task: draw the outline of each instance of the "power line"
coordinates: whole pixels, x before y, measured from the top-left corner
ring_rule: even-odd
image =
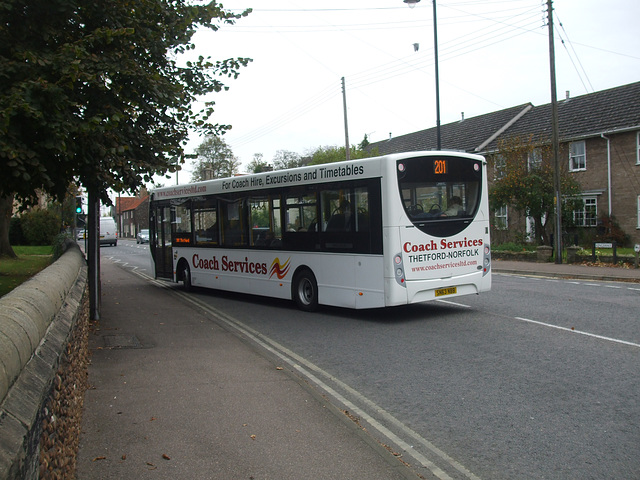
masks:
[[[591,92],[594,92],[594,88],[590,81],[586,71],[583,66],[570,40],[562,22],[556,11],[556,17],[562,30],[565,34],[567,38],[567,42],[569,43],[577,61],[588,83],[591,88]],[[564,40],[560,34],[559,35],[560,39],[579,77],[581,82],[585,88],[586,91],[589,92],[582,78],[582,76],[575,63],[571,54],[567,48]]]
[[[534,33],[545,36],[540,30],[538,7],[532,9],[529,0],[519,3],[513,0],[492,0],[483,2],[483,7],[497,7],[505,6],[505,8],[493,8],[488,13],[487,8],[480,14],[466,11],[464,7],[478,5],[476,0],[451,3],[441,6],[446,12],[455,12],[455,14],[442,17],[438,24],[461,25],[473,22],[485,22],[481,27],[471,31],[461,27],[462,34],[447,42],[441,42],[440,61],[445,62],[461,56],[467,55],[525,34]],[[424,20],[413,21],[371,22],[317,25],[266,25],[242,27],[238,25],[226,30],[227,32],[250,33],[264,33],[271,32],[286,36],[291,33],[320,33],[339,31],[346,33],[366,30],[425,29],[432,26],[432,22]],[[350,88],[367,95],[361,90],[371,85],[389,80],[418,70],[431,75],[426,69],[433,66],[433,54],[426,49],[426,54],[413,54],[346,76]],[[251,143],[306,115],[340,95],[337,82],[324,89],[287,112],[230,142],[237,147]],[[321,12],[384,11],[406,9],[406,6],[381,8],[299,9],[260,10],[255,8],[254,12],[316,13]],[[375,49],[382,50],[378,45],[374,45],[354,35],[354,37]],[[305,51],[299,42],[297,47]]]
[[[534,24],[505,26],[475,36],[471,36],[467,39],[453,43],[445,42],[441,47],[441,61],[447,61],[460,56],[468,54],[526,33],[534,32],[533,28],[526,28]],[[434,60],[431,53],[427,53],[416,60],[414,55],[407,56],[389,63],[356,74],[349,77],[354,87],[362,87],[404,74],[413,71],[432,66]]]
[[[316,108],[324,104],[329,100],[340,93],[338,86],[332,84],[287,112],[255,129],[233,140],[229,140],[230,143],[237,147],[248,144],[258,139],[307,114]]]
[[[460,56],[531,31],[526,28],[529,24],[522,25],[521,22],[530,22],[530,18],[518,19],[518,17],[530,13],[528,11],[494,21],[500,25],[498,28],[484,27],[462,37],[449,46],[445,45],[443,60]],[[273,120],[234,140],[228,141],[236,147],[243,146],[259,139],[309,113],[340,93],[335,86],[329,86],[303,103]],[[433,65],[433,57],[429,55],[414,62],[414,56],[409,56],[355,74],[349,80],[349,86],[358,89],[418,70]],[[507,22],[519,19],[514,25]],[[520,30],[515,35],[512,30]],[[333,28],[339,28],[334,25],[329,25]],[[488,32],[480,33],[488,29]]]

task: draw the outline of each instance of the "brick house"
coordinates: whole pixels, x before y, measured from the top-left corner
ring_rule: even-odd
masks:
[[[581,242],[587,242],[601,231],[602,218],[613,216],[632,244],[640,242],[640,82],[638,82],[573,98],[568,97],[558,102],[558,110],[561,168],[566,168],[582,188],[583,211],[574,211],[572,220],[576,226],[570,234],[579,236]],[[551,104],[536,106],[529,103],[440,126],[443,149],[476,153],[486,156],[489,163],[489,186],[496,173],[495,169],[500,157],[499,144],[510,139],[533,138],[537,144],[549,146],[551,142]],[[436,145],[436,127],[370,144],[368,149],[377,148],[380,154],[421,150],[434,150]],[[494,214],[492,235],[501,241],[513,240],[513,232],[530,231],[527,220],[508,207]]]
[[[116,197],[116,221],[120,238],[135,238],[140,229],[149,229],[149,196],[145,189],[139,197]]]

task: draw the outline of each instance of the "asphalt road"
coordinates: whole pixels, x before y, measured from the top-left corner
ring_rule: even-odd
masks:
[[[301,313],[289,302],[200,290],[184,298],[210,312],[214,321],[241,332],[274,359],[297,370],[342,409],[348,410],[372,435],[398,453],[426,478],[483,479],[567,479],[640,478],[640,385],[637,378],[640,364],[639,292],[637,285],[531,278],[494,274],[492,291],[484,296],[455,298],[452,302],[439,302],[373,311],[356,311],[326,308],[314,314]],[[137,246],[134,242],[120,241],[117,247],[101,249],[102,256],[138,273],[149,274],[148,245]]]
[[[105,258],[111,261],[118,263],[125,268],[150,276],[152,272],[151,267],[151,257],[149,248],[149,244],[137,244],[135,239],[119,239],[117,246],[100,246],[100,252],[101,258]]]

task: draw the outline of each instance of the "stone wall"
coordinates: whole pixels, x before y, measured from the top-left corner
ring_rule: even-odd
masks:
[[[68,475],[41,475],[40,457],[43,450],[51,452],[51,448],[60,455],[65,455],[67,439],[58,440],[59,433],[65,431],[60,425],[72,414],[67,397],[69,393],[69,371],[74,371],[75,353],[82,351],[82,323],[87,324],[86,316],[81,313],[86,310],[87,268],[84,257],[75,243],[68,241],[65,252],[55,263],[0,299],[0,479],[68,478]],[[50,442],[41,448],[42,427],[57,440],[52,448]],[[84,396],[84,387],[81,383],[71,388]],[[86,371],[72,373],[78,378],[86,377]]]

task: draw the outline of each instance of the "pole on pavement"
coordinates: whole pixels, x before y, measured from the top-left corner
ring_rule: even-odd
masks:
[[[555,263],[562,264],[562,209],[561,186],[561,179],[559,163],[559,136],[558,111],[556,85],[555,59],[554,46],[553,19],[553,11],[552,0],[547,0],[548,9],[549,37],[550,71],[552,115],[552,145],[554,173],[554,190],[556,210],[555,235]]]

